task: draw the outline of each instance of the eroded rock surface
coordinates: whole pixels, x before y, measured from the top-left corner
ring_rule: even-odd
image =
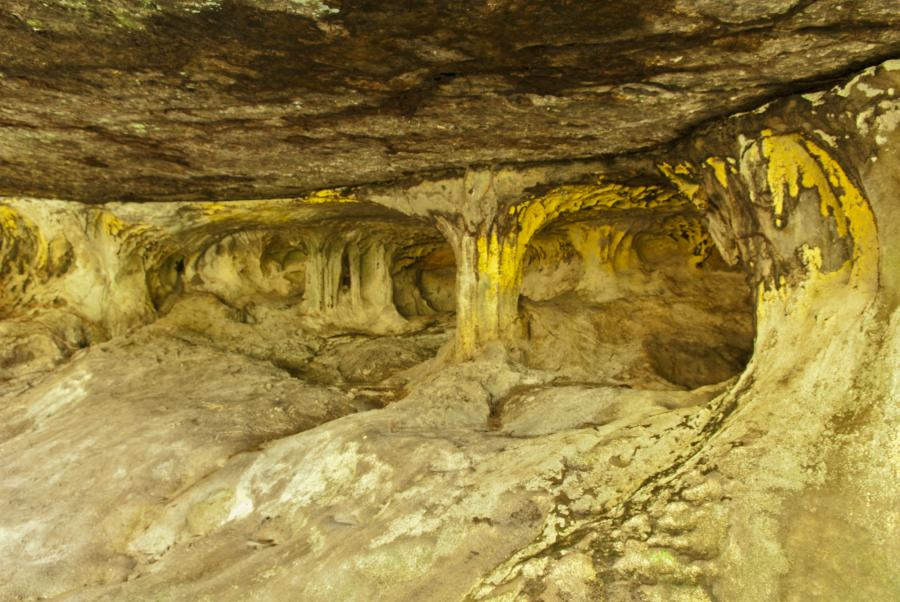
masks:
[[[714,123],[650,153],[585,161],[485,166],[269,200],[91,204],[13,196],[0,201],[0,342],[0,599],[70,601],[519,600],[714,601],[895,599],[898,550],[897,401],[900,396],[900,238],[898,165],[900,64],[892,59],[815,93],[788,97]],[[5,23],[23,37],[44,29],[50,50],[77,31],[57,19],[63,8],[114,43],[243,12],[264,23],[305,23],[313,55],[329,44],[353,57],[351,18],[394,19],[393,6],[274,1],[217,5],[109,3],[104,9],[20,1],[3,10],[16,15],[29,6],[42,24]],[[765,37],[824,36],[851,61],[856,42],[870,58],[891,44],[893,11],[860,2],[850,20],[869,20],[855,32],[828,2],[723,4],[675,2],[671,28],[698,45],[691,61],[707,61],[722,39],[691,38],[713,30]],[[477,6],[512,25],[531,14],[549,28],[576,8],[496,1]],[[820,64],[787,52],[770,61],[772,70],[796,64],[791,85],[830,64],[825,44]],[[131,176],[123,163],[104,182],[69,184],[96,202]],[[448,36],[421,51],[466,64],[475,51]],[[214,178],[206,183],[222,192],[290,191],[274,177],[229,188]],[[472,74],[443,80],[405,119],[440,108],[442,89]],[[587,38],[545,55],[582,60],[598,43]],[[425,152],[415,159],[436,167],[470,163],[476,156],[451,150],[439,162]],[[528,46],[498,35],[511,74]],[[649,14],[652,2],[636,12],[664,48],[670,32]],[[703,104],[708,116],[769,92],[769,82],[726,104]],[[649,118],[655,125],[683,117],[677,97]],[[490,128],[494,96],[475,89],[483,126]],[[571,35],[610,15],[603,8],[565,29]],[[640,129],[637,125],[599,150],[623,150]],[[132,189],[137,196],[172,192],[162,180]],[[216,43],[241,47],[248,34],[239,27]],[[213,79],[199,87],[212,104],[225,83]],[[473,134],[467,141],[496,160],[505,156]],[[363,144],[351,181],[370,168]],[[532,158],[515,140],[502,147],[519,158]],[[543,159],[562,151],[550,138],[542,143]],[[306,182],[342,183],[324,170]],[[342,63],[364,81],[367,64]],[[616,31],[626,40],[632,27],[623,15]],[[451,25],[466,8],[444,9]],[[578,154],[580,141],[568,139],[567,156]],[[532,133],[529,112],[516,126]],[[248,89],[259,100],[276,90]],[[272,48],[287,41],[276,27]],[[489,39],[474,29],[467,43]],[[191,164],[191,179],[207,168]]]

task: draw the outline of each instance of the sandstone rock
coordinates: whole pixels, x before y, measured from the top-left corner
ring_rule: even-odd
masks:
[[[886,60],[832,86],[821,80],[896,47],[895,11],[876,3],[754,2],[738,6],[701,2],[588,5],[509,2],[394,4],[242,0],[234,3],[14,2],[0,10],[2,32],[34,53],[0,52],[0,87],[17,113],[0,113],[0,170],[10,191],[67,198],[7,197],[0,208],[0,599],[65,601],[426,600],[888,600],[896,598],[900,328],[900,222],[897,218],[900,63]],[[754,110],[715,120],[679,137],[690,125],[752,105]],[[124,194],[160,202],[100,202]],[[580,155],[639,152],[577,161]],[[274,198],[223,202],[242,195]]]

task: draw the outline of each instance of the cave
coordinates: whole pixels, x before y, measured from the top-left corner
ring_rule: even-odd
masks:
[[[11,0],[0,12],[0,351],[0,601],[356,601],[728,602],[898,600],[900,333],[900,13],[891,3],[769,0],[733,4],[700,0],[587,3],[535,0],[387,1],[350,0]]]

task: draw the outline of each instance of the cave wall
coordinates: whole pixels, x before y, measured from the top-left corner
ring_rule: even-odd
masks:
[[[66,600],[245,600],[248,593],[267,600],[369,600],[374,590],[384,599],[711,601],[894,599],[898,593],[892,559],[897,556],[897,366],[900,362],[900,234],[897,223],[900,64],[890,60],[829,91],[784,99],[714,124],[633,164],[480,168],[442,178],[276,201],[225,203],[114,204],[92,207],[32,199],[6,199],[2,205],[3,302],[6,369],[49,356],[58,371],[35,365],[3,375],[0,587],[25,600],[54,595]],[[753,357],[737,380],[690,390],[557,381],[555,372],[522,366],[519,345],[536,306],[573,295],[607,303],[662,286],[709,297],[730,289],[725,315],[750,291],[755,333]],[[631,237],[579,221],[593,210],[610,213],[678,210],[704,222],[709,239],[663,217]],[[458,332],[391,332],[396,319],[423,327],[453,308]],[[366,407],[366,379],[392,388]],[[311,311],[306,304],[313,274],[327,277]],[[679,278],[709,269],[716,286]],[[320,253],[321,270],[309,270],[310,253]],[[457,302],[448,302],[452,265]],[[361,356],[383,359],[381,364],[361,365]],[[667,264],[649,275],[641,267]]]
[[[727,266],[712,244],[698,215],[682,213],[599,219],[577,214],[536,237],[531,246],[523,281],[521,310],[526,333],[520,345],[526,365],[551,371],[570,381],[605,381],[644,387],[697,387],[724,381],[742,372],[753,346],[752,300],[743,268]]]
[[[87,344],[119,336],[172,313],[168,321],[195,330],[188,322],[209,324],[230,315],[243,322],[296,322],[295,339],[355,332],[383,336],[415,331],[430,323],[456,322],[457,352],[500,341],[531,367],[554,371],[568,380],[696,387],[722,381],[742,370],[752,344],[749,301],[740,268],[727,270],[707,235],[699,213],[676,190],[655,185],[620,185],[593,178],[591,183],[559,186],[537,193],[527,191],[546,170],[531,174],[475,175],[491,183],[480,193],[493,195],[497,204],[483,229],[508,210],[507,235],[455,233],[450,238],[468,236],[479,259],[460,272],[456,267],[456,253],[438,229],[449,218],[429,212],[408,217],[356,199],[351,192],[322,191],[304,198],[244,203],[111,204],[95,206],[29,199],[10,199],[3,207],[8,219],[4,266],[19,276],[7,280],[7,340],[17,339],[3,361],[7,371],[56,364]],[[482,318],[457,309],[459,279],[481,278],[472,294],[494,296],[475,304],[503,312],[505,322],[480,333]],[[277,362],[295,371],[305,364],[279,355]],[[498,196],[492,179],[505,179],[509,191]],[[501,281],[507,264],[516,266],[509,280]],[[405,195],[401,189],[390,198],[394,204]],[[191,300],[210,295],[211,303]],[[685,310],[671,313],[672,302]]]
[[[2,362],[5,370],[46,367],[63,360],[79,348],[125,334],[168,313],[179,299],[207,294],[247,317],[257,305],[291,309],[305,317],[303,325],[311,331],[399,332],[409,327],[393,306],[391,272],[399,243],[440,238],[426,226],[327,190],[303,198],[248,203],[112,204],[98,206],[39,199],[4,199],[0,207],[3,216],[0,261],[4,275],[0,306],[5,351]]]
[[[625,541],[625,553],[617,563],[620,577],[640,579],[653,572],[662,600],[684,587],[698,597],[729,600],[890,599],[898,593],[888,557],[896,556],[896,455],[886,451],[896,447],[897,356],[896,237],[898,66],[895,60],[869,70],[830,92],[782,100],[701,131],[676,151],[683,162],[661,166],[709,217],[710,229],[724,257],[749,267],[757,289],[755,353],[741,379],[727,395],[704,440],[622,506],[623,520],[647,522],[646,531]],[[665,569],[654,561],[675,550]]]

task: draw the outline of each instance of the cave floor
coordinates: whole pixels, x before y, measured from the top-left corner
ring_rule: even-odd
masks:
[[[691,417],[726,388],[727,383],[687,391],[671,386],[644,390],[620,383],[562,383],[557,373],[521,367],[499,352],[478,361],[429,369],[451,334],[443,317],[413,333],[383,337],[343,334],[325,338],[311,335],[271,338],[287,330],[281,313],[277,332],[265,326],[272,317],[265,308],[239,313],[201,296],[185,301],[158,322],[77,352],[52,371],[38,367],[2,384],[0,452],[7,461],[0,483],[1,565],[20,567],[4,589],[23,597],[58,595],[61,600],[156,600],[160,591],[177,599],[244,600],[246,592],[227,593],[218,582],[224,574],[231,583],[258,578],[260,599],[278,599],[287,590],[346,599],[385,585],[385,575],[406,575],[395,587],[399,596],[427,572],[431,599],[458,598],[480,583],[488,568],[547,535],[547,524],[572,531],[579,520],[614,504],[660,468],[698,430]],[[436,582],[430,567],[437,562],[458,565]],[[351,569],[352,576],[335,582],[333,573]],[[233,314],[204,323],[216,311]],[[566,576],[563,587],[581,587]]]

